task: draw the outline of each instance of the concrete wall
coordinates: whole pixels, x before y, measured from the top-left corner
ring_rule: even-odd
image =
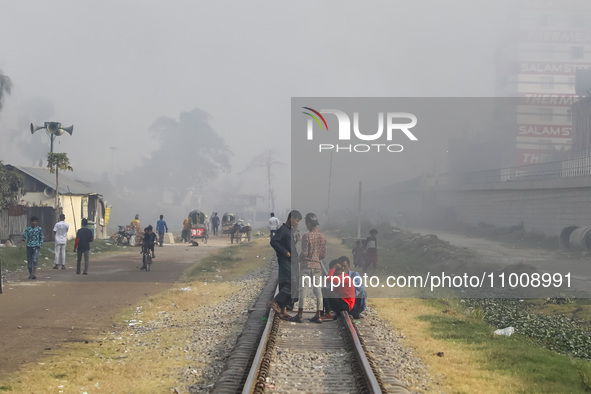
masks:
[[[448,220],[453,215],[457,221],[475,225],[482,222],[502,227],[506,227],[523,224],[525,230],[543,233],[549,236],[557,236],[563,228],[570,225],[591,226],[591,177],[574,178],[539,181],[503,182],[484,184],[443,185],[401,192],[393,191],[388,200],[388,205],[396,207],[395,211],[403,211],[415,217],[428,220],[443,216]],[[440,215],[443,211],[447,215]]]

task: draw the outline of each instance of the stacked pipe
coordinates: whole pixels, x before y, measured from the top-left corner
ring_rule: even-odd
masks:
[[[571,225],[564,228],[561,232],[559,237],[560,245],[565,249],[591,250],[591,226],[581,226]]]

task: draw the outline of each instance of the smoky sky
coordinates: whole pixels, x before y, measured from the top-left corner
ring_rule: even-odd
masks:
[[[78,176],[94,179],[110,173],[120,174],[140,166],[147,159],[177,161],[181,168],[188,161],[173,154],[155,159],[160,143],[148,131],[161,116],[177,120],[181,113],[198,109],[208,114],[211,126],[232,151],[230,172],[222,176],[219,182],[232,184],[243,192],[265,194],[267,186],[264,171],[243,172],[253,159],[271,149],[280,162],[291,163],[291,97],[403,97],[494,96],[496,42],[507,15],[511,13],[510,2],[461,0],[451,1],[326,1],[322,2],[228,1],[122,1],[86,2],[58,0],[17,2],[1,1],[3,20],[0,26],[0,69],[13,80],[13,88],[0,115],[0,160],[15,165],[36,165],[44,155],[38,144],[49,144],[45,134],[30,135],[28,124],[59,120],[64,126],[75,125],[74,134],[60,136],[55,151],[67,152]],[[288,165],[274,168],[274,179],[278,204],[289,205],[290,169]],[[399,164],[411,168],[412,162]]]

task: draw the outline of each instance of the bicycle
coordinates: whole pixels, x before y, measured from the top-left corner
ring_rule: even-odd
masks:
[[[146,272],[150,271],[151,264],[152,262],[152,257],[151,252],[149,248],[143,248],[143,261],[142,259],[143,264],[142,269],[145,267]]]

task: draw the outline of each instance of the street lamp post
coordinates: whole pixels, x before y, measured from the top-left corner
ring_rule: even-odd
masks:
[[[63,128],[60,122],[45,122],[43,126],[35,126],[31,122],[30,127],[31,134],[40,129],[45,129],[50,135],[50,153],[48,156],[48,165],[50,168],[51,173],[55,172],[56,176],[55,199],[55,208],[56,222],[59,215],[59,194],[58,171],[60,167],[68,170],[72,170],[66,155],[65,154],[56,154],[54,158],[53,149],[53,144],[55,137],[59,136],[66,132],[72,135],[74,126],[67,127]],[[55,164],[55,171],[53,168],[53,164]]]

